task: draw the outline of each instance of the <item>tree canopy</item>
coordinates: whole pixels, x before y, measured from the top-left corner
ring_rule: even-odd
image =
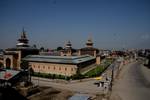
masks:
[[[20,67],[21,65],[21,69],[25,69],[23,70],[28,69],[29,65],[30,64],[26,61],[22,61]]]
[[[63,49],[62,47],[57,47],[57,51],[59,51]]]

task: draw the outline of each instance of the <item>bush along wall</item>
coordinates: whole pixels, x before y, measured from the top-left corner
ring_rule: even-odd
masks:
[[[52,74],[48,73],[50,74],[44,73],[34,72],[32,76],[40,77],[52,79],[61,79],[70,80],[70,77],[62,75]]]

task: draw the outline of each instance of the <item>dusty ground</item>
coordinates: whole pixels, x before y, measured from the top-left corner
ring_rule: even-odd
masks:
[[[73,95],[73,92],[66,90],[55,89],[50,87],[40,87],[40,92],[36,93],[37,94],[32,95],[29,97],[27,98],[30,100],[66,100],[71,96]]]
[[[56,89],[55,89],[51,87],[40,87],[39,90],[41,92],[38,92],[28,97],[29,100],[69,100],[67,99],[76,93],[74,92],[66,90]],[[95,95],[91,94],[87,94],[92,97],[91,98],[90,100],[104,100],[101,98],[105,98],[103,97],[108,98],[104,95],[100,94]],[[108,100],[107,98],[106,100]]]

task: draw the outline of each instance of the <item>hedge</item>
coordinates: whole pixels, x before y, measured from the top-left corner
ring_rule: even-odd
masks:
[[[66,79],[67,81],[68,77],[68,76],[61,75],[53,74],[42,73],[34,72],[32,76],[43,77],[44,78],[57,79]]]

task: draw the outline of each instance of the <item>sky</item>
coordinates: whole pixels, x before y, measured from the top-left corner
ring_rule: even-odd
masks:
[[[56,48],[61,45],[63,48],[65,43],[70,40],[73,48],[80,48],[85,47],[85,44],[88,38],[92,38],[94,43],[94,47],[102,49],[109,49],[138,48],[150,48],[150,0],[0,0],[0,48],[4,49],[7,48],[15,47],[17,40],[20,36],[23,26],[27,34],[27,36],[30,41],[29,42],[30,45],[36,44],[38,48],[42,47],[47,48]]]

